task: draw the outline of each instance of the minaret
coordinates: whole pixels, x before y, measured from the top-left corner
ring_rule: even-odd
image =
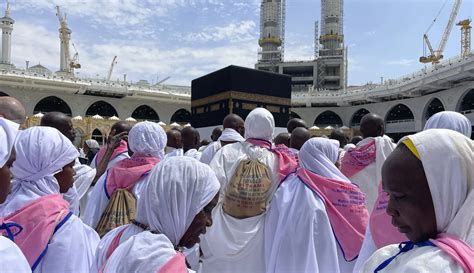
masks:
[[[59,32],[60,42],[60,68],[59,72],[64,72],[68,73],[71,72],[70,63],[70,59],[69,44],[71,36],[72,31],[68,28],[66,15],[62,16],[59,6],[57,6],[57,14],[60,24]]]
[[[260,48],[259,53],[259,64],[276,64],[283,61],[284,26],[284,14],[285,10],[284,3],[285,0],[262,0],[261,6],[260,27],[260,35],[259,44]]]
[[[2,38],[2,52],[1,63],[10,65],[11,63],[11,34],[12,36],[13,25],[15,21],[11,18],[10,17],[10,8],[9,3],[7,0],[7,4],[4,17],[0,19],[1,20]]]
[[[343,0],[321,0],[321,33],[320,42],[322,46],[320,49],[320,56],[343,56],[344,47],[343,24]]]

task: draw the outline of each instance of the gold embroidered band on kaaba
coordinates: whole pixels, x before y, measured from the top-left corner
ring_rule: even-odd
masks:
[[[211,96],[195,100],[191,102],[191,107],[193,108],[201,106],[205,106],[219,101],[230,99],[242,100],[256,102],[266,104],[271,104],[283,106],[291,106],[291,99],[265,95],[248,93],[236,91],[228,91]]]

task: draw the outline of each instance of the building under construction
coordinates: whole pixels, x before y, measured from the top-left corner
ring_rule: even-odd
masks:
[[[284,56],[285,34],[285,0],[262,0],[261,6],[260,31],[258,62],[255,67],[260,70],[269,71],[292,76],[292,91],[307,91],[310,89],[320,89],[339,90],[344,89],[347,84],[347,77],[346,50],[344,46],[343,23],[343,0],[321,0],[321,24],[315,22],[315,28],[314,59],[310,61],[298,61],[284,62]]]

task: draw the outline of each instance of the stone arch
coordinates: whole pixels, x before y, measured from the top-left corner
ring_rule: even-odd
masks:
[[[474,112],[474,89],[470,89],[462,96],[461,97],[458,103],[458,105],[457,110],[462,113],[465,114],[469,113]]]
[[[430,117],[439,112],[441,112],[445,110],[445,108],[443,104],[440,99],[439,99],[435,97],[431,99],[430,100],[426,105],[423,114],[423,122],[426,122]]]
[[[154,109],[147,105],[140,105],[142,106],[138,106],[133,112],[131,116],[133,118],[137,120],[147,120],[157,122],[161,121],[157,113]]]
[[[99,129],[97,128],[92,131],[91,139],[97,140],[96,141],[100,144],[98,145],[103,145],[105,142],[105,134]]]
[[[360,122],[363,116],[370,113],[371,112],[364,108],[361,108],[353,114],[350,123],[350,127],[356,127],[360,126]]]
[[[292,111],[291,111],[289,116],[289,120],[290,119],[296,118],[301,119],[301,116],[298,114]]]
[[[110,104],[104,101],[96,101],[98,102],[94,102],[91,106],[90,105],[86,111],[85,115],[88,116],[93,116],[98,114],[99,115],[105,118],[115,116],[119,117],[118,113],[114,107]]]
[[[175,111],[170,120],[170,123],[176,122],[177,123],[184,125],[191,122],[191,113],[187,110],[183,108],[179,109],[180,110]]]
[[[404,104],[401,104],[401,103],[394,106],[388,111],[386,115],[385,120],[386,123],[390,123],[402,121],[414,121],[414,115],[410,108]]]
[[[72,116],[72,112],[70,107],[69,106],[65,101],[58,97],[54,96],[49,96],[42,99],[35,105],[33,113],[34,114],[41,112],[44,113],[56,111],[57,112],[61,112],[69,116]]]
[[[343,126],[343,122],[339,115],[332,111],[328,110],[318,115],[314,122],[314,125],[319,127],[322,128],[329,126],[336,127],[341,127]]]

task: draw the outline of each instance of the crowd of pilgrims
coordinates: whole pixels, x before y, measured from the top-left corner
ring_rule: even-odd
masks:
[[[384,133],[384,120],[374,113],[363,116],[360,126],[361,136],[349,140],[340,130],[334,130],[329,137],[312,137],[303,120],[290,119],[286,132],[276,135],[273,115],[264,108],[256,108],[244,119],[234,114],[226,115],[221,126],[212,131],[212,143],[200,146],[200,135],[194,127],[164,131],[157,123],[144,121],[133,125],[120,121],[113,125],[106,144],[102,148],[93,140],[86,141],[82,157],[72,141],[75,137],[70,117],[58,112],[45,113],[40,125],[21,130],[20,126],[25,120],[25,109],[13,97],[1,97],[0,102],[0,233],[0,272],[201,272],[205,273],[282,272],[474,272],[474,191],[474,146],[471,137],[471,122],[464,116],[455,112],[440,112],[430,118],[422,132],[403,137],[397,144]]]

